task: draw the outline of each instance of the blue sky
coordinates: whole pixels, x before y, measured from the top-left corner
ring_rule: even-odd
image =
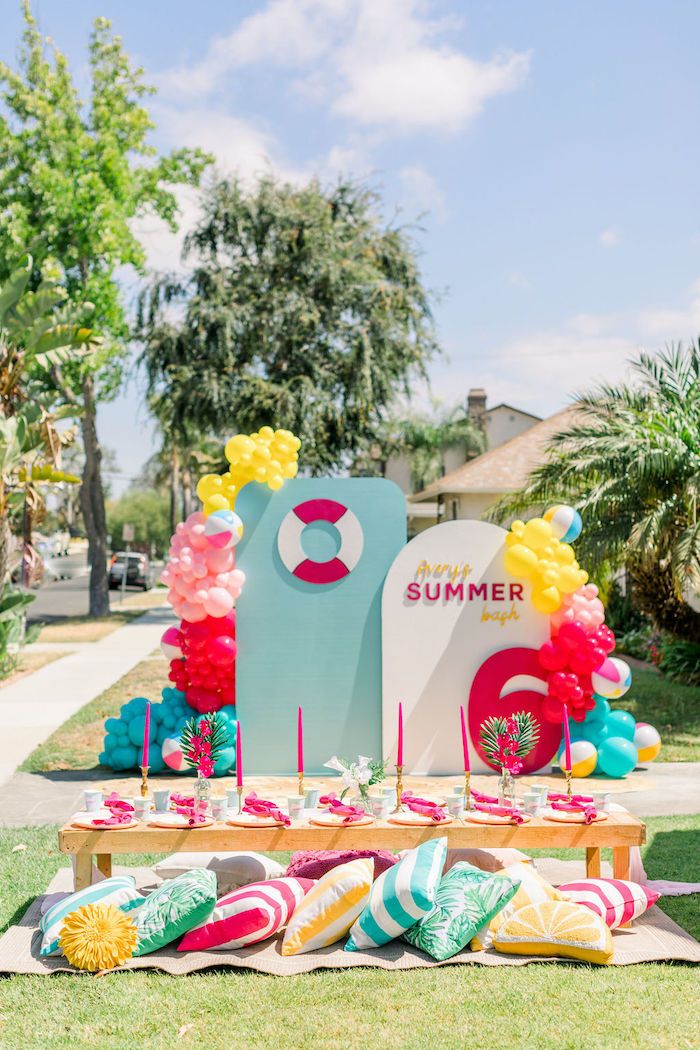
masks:
[[[432,367],[432,392],[452,403],[474,385],[486,386],[491,404],[505,400],[543,416],[557,410],[574,391],[623,375],[630,355],[700,333],[700,220],[698,202],[700,80],[696,73],[700,7],[692,2],[501,0],[492,3],[406,0],[205,0],[42,0],[34,5],[43,28],[67,54],[79,79],[83,77],[90,20],[106,14],[160,92],[153,103],[157,146],[201,145],[216,154],[220,167],[251,177],[267,167],[297,182],[316,174],[329,181],[340,172],[368,176],[384,196],[388,215],[398,208],[408,222],[423,214],[419,239],[426,282],[443,296],[436,312],[441,340],[449,358]],[[154,442],[137,388],[100,413],[102,441],[116,450],[123,474],[135,474]],[[180,242],[150,220],[140,224],[153,266],[176,266]],[[18,2],[3,0],[0,57],[13,61],[21,25]],[[196,219],[196,201],[182,197],[184,226]]]

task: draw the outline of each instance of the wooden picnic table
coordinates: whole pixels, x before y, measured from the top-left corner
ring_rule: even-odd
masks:
[[[127,829],[82,830],[67,824],[59,830],[59,850],[75,857],[74,885],[76,889],[84,888],[92,882],[93,857],[98,870],[105,876],[111,876],[113,855],[126,853],[201,852],[252,850],[268,852],[298,850],[354,849],[388,849],[394,851],[415,847],[433,837],[447,836],[449,848],[490,848],[549,849],[572,848],[585,850],[587,877],[599,877],[601,869],[601,848],[612,848],[614,878],[630,879],[630,848],[645,843],[646,827],[638,818],[626,812],[613,812],[605,820],[588,825],[556,822],[538,816],[519,826],[474,824],[460,818],[445,826],[401,826],[378,820],[368,826],[322,827],[299,821],[290,827],[256,828],[237,827],[219,822],[205,828],[172,829],[149,826],[146,822]]]

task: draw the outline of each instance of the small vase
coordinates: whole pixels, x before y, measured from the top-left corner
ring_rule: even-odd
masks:
[[[209,809],[211,798],[211,787],[210,780],[198,771],[194,791],[195,801],[199,803],[205,808]]]
[[[502,768],[498,783],[498,794],[499,804],[503,806],[515,806],[515,778],[507,769]]]

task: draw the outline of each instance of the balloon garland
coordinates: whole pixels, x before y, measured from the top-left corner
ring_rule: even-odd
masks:
[[[177,525],[161,578],[168,588],[168,599],[181,622],[178,627],[169,627],[162,636],[161,649],[170,663],[169,678],[175,688],[164,688],[162,704],[151,704],[151,738],[150,771],[157,774],[167,766],[174,771],[184,771],[186,766],[180,745],[180,734],[193,711],[202,714],[219,711],[228,737],[213,770],[217,776],[227,773],[235,762],[235,663],[237,655],[235,605],[245,583],[245,574],[235,567],[235,548],[243,534],[244,525],[234,509],[237,496],[246,484],[256,481],[275,491],[297,474],[300,440],[289,431],[265,426],[255,433],[234,435],[224,447],[230,470],[220,475],[208,474],[201,478],[196,489],[203,508]],[[117,771],[137,767],[143,740],[146,698],[136,698],[121,707],[119,718],[106,719],[104,748],[99,761]]]
[[[506,539],[505,568],[512,576],[532,582],[532,603],[539,612],[549,615],[551,639],[538,650],[539,665],[547,674],[547,695],[541,700],[540,714],[544,722],[562,724],[566,712],[577,725],[571,728],[572,756],[577,778],[597,771],[615,777],[624,777],[640,762],[652,761],[659,753],[661,742],[657,730],[645,723],[637,723],[629,712],[611,709],[608,699],[619,699],[629,690],[632,678],[629,666],[621,659],[611,656],[616,645],[614,633],[605,623],[605,611],[596,587],[580,567],[568,542],[577,540],[582,530],[582,519],[574,508],[558,505],[547,510],[542,517],[514,522]]]

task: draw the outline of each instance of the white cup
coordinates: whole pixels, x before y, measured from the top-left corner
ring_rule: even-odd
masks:
[[[595,790],[591,792],[593,798],[593,802],[596,809],[600,812],[607,811],[610,805],[610,794],[608,791],[600,790]]]
[[[370,800],[373,815],[378,819],[387,819],[393,804],[390,795],[383,794],[378,796],[372,796]]]
[[[459,817],[465,809],[465,796],[463,791],[461,795],[454,794],[447,797],[447,805],[449,814],[454,817]]]
[[[103,794],[101,789],[86,789],[84,792],[85,810],[88,812],[96,812],[102,808]]]
[[[134,812],[134,817],[139,820],[144,821],[150,816],[151,808],[151,802],[150,798],[138,797],[133,800]]]
[[[305,796],[289,796],[287,800],[289,818],[293,821],[296,820],[300,820],[303,816],[305,804]]]
[[[169,789],[153,789],[153,798],[156,812],[161,813],[167,812],[169,807],[171,793]]]
[[[229,804],[227,798],[211,798],[211,809],[214,820],[219,821],[226,821],[228,814],[228,808]]]

